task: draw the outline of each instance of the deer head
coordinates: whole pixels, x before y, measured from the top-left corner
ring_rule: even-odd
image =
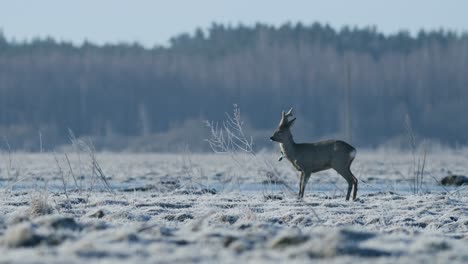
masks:
[[[273,135],[269,138],[273,141],[275,141],[281,143],[292,138],[291,131],[290,133],[290,128],[296,119],[296,118],[289,120],[288,121],[288,117],[292,116],[293,107],[286,114],[283,110],[282,112],[282,116],[279,124]]]

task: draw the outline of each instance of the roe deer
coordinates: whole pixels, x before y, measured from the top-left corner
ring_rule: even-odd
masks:
[[[282,153],[301,174],[299,188],[299,198],[303,198],[305,187],[312,173],[332,168],[345,178],[348,183],[348,187],[346,200],[349,200],[352,189],[354,186],[353,195],[353,200],[356,199],[358,181],[352,173],[350,169],[351,164],[355,157],[356,153],[356,149],[346,142],[338,140],[330,140],[313,143],[306,143],[298,144],[294,142],[290,129],[296,118],[288,121],[288,117],[292,115],[292,107],[286,114],[283,110],[281,119],[278,127],[270,139],[279,143]]]

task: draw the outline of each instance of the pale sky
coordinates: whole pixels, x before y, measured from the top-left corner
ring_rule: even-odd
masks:
[[[289,21],[293,23],[300,22],[307,24],[315,22],[327,23],[336,28],[348,25],[361,27],[375,25],[381,31],[388,34],[404,29],[414,33],[421,29],[448,29],[460,32],[468,32],[468,1],[462,0],[326,0],[319,1],[311,0],[282,1],[276,0],[169,0],[165,1],[153,0],[126,0],[39,0],[0,0],[0,28],[9,40],[14,39],[18,41],[29,40],[33,38],[50,36],[59,40],[71,41],[79,45],[86,39],[97,44],[123,42],[139,42],[148,47],[167,44],[170,37],[186,32],[191,33],[198,27],[206,29],[213,22],[236,25],[240,23],[251,25],[257,22],[279,25]]]

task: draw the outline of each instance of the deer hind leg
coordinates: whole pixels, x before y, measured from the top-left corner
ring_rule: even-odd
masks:
[[[358,181],[356,177],[354,176],[349,168],[347,168],[345,172],[345,174],[348,176],[342,176],[347,180],[348,184],[348,190],[346,198],[346,200],[349,200],[350,196],[351,190],[353,190],[353,198],[351,199],[355,200],[356,198],[358,186]],[[339,173],[342,175],[344,174]]]
[[[346,200],[349,200],[353,186],[356,186],[356,189],[357,187],[357,179],[356,181],[356,185],[354,179],[356,178],[354,177],[349,169],[350,168],[344,167],[336,167],[338,168],[334,168],[347,182],[348,183],[348,187],[347,191]],[[353,196],[353,200],[355,198],[354,194]]]
[[[352,176],[353,188],[353,200],[357,199],[356,198],[358,187],[358,181],[356,177],[355,177],[351,171],[350,167],[352,162],[353,162],[354,158],[354,156],[349,162],[347,168],[348,174]]]
[[[351,171],[349,169],[349,173],[352,175],[353,179],[353,200],[357,199],[356,198],[358,187],[358,182],[357,178],[353,175]]]
[[[352,181],[349,181],[348,178],[344,178],[346,179],[348,183],[348,187],[347,191],[346,200],[347,201],[349,200],[353,185]]]

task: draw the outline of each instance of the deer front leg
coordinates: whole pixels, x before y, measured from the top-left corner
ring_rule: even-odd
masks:
[[[299,186],[299,192],[298,199],[302,199],[304,195],[305,187],[305,175],[304,171],[301,171]]]
[[[278,157],[278,161],[282,161],[284,157],[284,154],[282,150],[281,153],[281,154],[279,158]]]

